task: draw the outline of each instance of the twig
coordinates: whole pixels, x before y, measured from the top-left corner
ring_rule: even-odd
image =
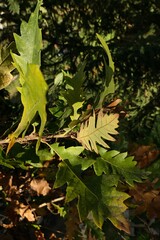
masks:
[[[17,138],[15,141],[15,142],[23,144],[25,144],[30,141],[34,141],[39,139],[39,136],[37,134],[33,134],[33,133],[31,134],[26,136],[22,138],[21,136],[21,138]],[[49,136],[45,136],[41,137],[41,138],[43,142],[47,141],[45,142],[49,141],[55,137],[55,135],[47,135]],[[9,143],[10,141],[9,137],[8,139],[7,137],[6,139],[0,140],[0,145],[4,145]]]

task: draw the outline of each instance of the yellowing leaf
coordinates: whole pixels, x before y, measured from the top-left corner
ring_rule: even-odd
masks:
[[[0,90],[8,86],[14,78],[12,74],[11,73],[15,68],[12,63],[12,58],[10,52],[11,50],[15,50],[15,43],[13,42],[6,48],[1,48],[0,51]]]
[[[97,143],[104,147],[109,148],[108,144],[104,142],[104,140],[103,139],[111,141],[112,141],[116,140],[111,136],[111,134],[114,135],[119,133],[115,130],[118,126],[118,119],[119,115],[117,114],[112,114],[108,115],[106,114],[104,115],[102,111],[99,111],[97,118],[94,112],[93,114],[94,115],[90,117],[89,120],[84,123],[82,123],[79,133],[77,135],[77,140],[87,149],[91,151],[96,151],[94,152],[98,153],[98,149],[96,145],[96,143]]]
[[[18,88],[21,94],[21,98],[24,108],[23,114],[20,122],[16,130],[9,137],[11,140],[18,137],[20,134],[26,130],[37,112],[38,112],[41,119],[41,125],[39,130],[39,134],[41,137],[46,121],[46,97],[47,85],[41,72],[38,65],[30,64],[28,64],[27,72],[25,76],[24,77],[21,73],[21,78],[25,79],[25,81],[22,87]],[[38,146],[39,142],[38,142],[37,147],[38,149]]]
[[[122,215],[120,215],[115,218],[112,217],[110,218],[109,219],[115,227],[119,229],[120,230],[122,230],[127,233],[130,234],[130,225],[128,220],[127,222],[127,219]]]
[[[46,122],[46,97],[47,85],[42,74],[40,70],[40,58],[42,43],[41,29],[38,26],[38,16],[39,10],[42,2],[43,1],[39,0],[36,7],[35,11],[32,13],[28,22],[22,22],[20,30],[21,35],[14,34],[16,45],[19,55],[12,53],[12,57],[14,62],[14,67],[16,67],[20,75],[19,80],[21,85],[18,89],[21,94],[21,100],[24,107],[23,114],[20,122],[17,128],[9,137],[11,140],[7,150],[8,152],[14,143],[14,139],[18,137],[21,133],[25,134],[25,132],[38,111],[41,121],[39,132],[39,136],[41,136]],[[36,150],[37,151],[39,146],[40,138],[37,143]]]
[[[97,195],[99,190],[100,192],[98,199],[97,206],[93,208],[92,212],[94,221],[98,227],[99,226],[101,228],[105,219],[108,218],[118,229],[123,230],[128,233],[129,233],[130,229],[129,228],[129,224],[127,220],[123,215],[127,208],[127,207],[124,203],[125,200],[129,198],[129,195],[116,189],[117,181],[116,179],[115,181],[115,175],[103,175],[103,176],[99,178],[101,179],[101,183],[99,187],[101,189],[96,189]],[[95,189],[98,182],[98,178],[96,179],[95,177],[95,182],[93,179],[92,186],[94,183],[94,187]],[[123,218],[124,222],[122,220]],[[125,226],[122,225],[124,224]]]

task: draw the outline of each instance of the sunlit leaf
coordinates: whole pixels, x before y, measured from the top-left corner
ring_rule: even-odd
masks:
[[[72,120],[77,120],[78,119],[80,115],[77,111],[81,108],[84,102],[77,102],[72,105],[73,107],[73,115],[70,116],[71,120],[74,121]]]
[[[48,182],[44,179],[33,179],[30,184],[30,186],[35,192],[36,190],[37,195],[40,196],[38,195],[42,195],[44,196],[48,194],[48,193],[51,189],[49,186]]]
[[[118,119],[119,115],[117,114],[113,114],[107,115],[109,114],[103,114],[103,112],[101,111],[99,111],[97,118],[94,112],[93,115],[94,116],[90,116],[88,121],[85,121],[87,122],[81,124],[80,130],[77,135],[77,140],[87,149],[91,151],[96,151],[94,152],[98,153],[97,143],[104,147],[109,148],[108,144],[106,142],[105,143],[103,139],[110,141],[114,141],[115,139],[110,135],[114,135],[119,133],[115,130],[118,126]]]
[[[39,130],[39,134],[41,137],[46,121],[46,94],[47,86],[38,65],[29,64],[28,67],[26,75],[24,76],[20,76],[23,77],[25,81],[23,85],[23,86],[18,88],[21,94],[21,98],[24,108],[23,114],[20,122],[16,130],[9,136],[12,144],[13,139],[17,138],[22,132],[26,131],[29,125],[37,112],[39,113],[41,120],[41,125]],[[36,85],[36,90],[35,88]]]
[[[18,62],[19,64],[19,66],[25,75],[25,70],[27,70],[27,63],[30,63],[40,65],[41,63],[41,58],[42,38],[41,30],[38,26],[38,21],[39,11],[42,1],[40,0],[38,2],[35,10],[31,15],[28,22],[22,21],[20,29],[20,33],[21,35],[14,34],[14,36],[16,44],[17,49],[20,55],[21,56],[16,55],[14,58],[15,61],[16,57],[18,60],[22,60]]]
[[[21,36],[14,34],[17,49],[20,55],[15,55],[17,54],[12,53],[12,57],[14,61],[14,65],[20,73],[20,77],[19,80],[21,85],[18,89],[21,94],[21,99],[24,109],[21,120],[17,128],[9,137],[11,141],[8,147],[8,152],[14,143],[14,139],[18,137],[23,131],[24,135],[26,131],[38,111],[41,120],[41,124],[39,130],[39,136],[41,136],[46,122],[46,97],[47,85],[42,74],[40,70],[40,55],[42,44],[42,40],[41,31],[38,26],[38,15],[40,6],[42,1],[38,1],[37,6],[35,10],[31,15],[28,23],[23,21],[21,25]],[[40,138],[37,144],[36,149],[37,151],[40,143]]]
[[[97,35],[97,36],[99,40],[100,41],[102,46],[108,57],[108,60],[109,64],[107,64],[105,59],[104,58],[105,68],[105,84],[104,89],[101,94],[100,97],[99,104],[98,102],[97,108],[102,107],[102,106],[104,99],[107,95],[115,92],[115,86],[113,76],[115,68],[114,66],[114,62],[113,62],[111,54],[109,48],[107,44],[103,38],[103,37],[98,34]]]
[[[82,170],[84,171],[85,170],[92,165],[95,161],[96,160],[86,158],[86,159],[79,156],[82,152],[83,152],[84,148],[80,146],[66,148],[62,146],[57,145],[59,144],[53,143],[55,144],[50,145],[52,151],[59,155],[59,156],[62,160],[69,159],[71,164],[74,166],[75,165],[79,165],[81,169]]]

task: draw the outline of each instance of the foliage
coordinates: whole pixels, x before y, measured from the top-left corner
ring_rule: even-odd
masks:
[[[15,48],[13,41],[7,48],[2,47],[0,55],[1,55],[0,58],[0,90],[6,87],[10,84],[13,79],[13,75],[11,73],[14,69],[15,68],[11,62],[12,60],[10,52],[12,50]]]
[[[114,129],[118,127],[118,115],[116,114],[109,114],[111,115],[103,114],[102,110],[101,112],[100,110],[97,116],[97,120],[94,112],[93,115],[94,116],[90,116],[88,121],[87,121],[84,123],[82,123],[80,130],[77,136],[77,140],[82,143],[83,146],[90,151],[93,150],[97,153],[98,153],[98,150],[96,144],[97,143],[103,146],[104,147],[109,147],[102,139],[102,138],[109,141],[114,141],[115,139],[109,134],[115,134],[119,133]]]
[[[9,8],[11,13],[12,11],[13,15],[15,13],[19,14],[20,9],[20,5],[18,0],[8,0]]]
[[[26,131],[29,125],[33,119],[37,111],[39,113],[41,120],[41,125],[39,130],[39,134],[41,137],[46,121],[46,113],[45,109],[46,105],[46,96],[47,86],[45,82],[44,78],[40,70],[40,52],[42,44],[41,31],[38,27],[38,14],[41,2],[39,2],[34,12],[27,23],[23,21],[21,25],[21,37],[15,34],[14,36],[17,49],[20,55],[15,55],[17,54],[12,53],[13,63],[19,72],[20,75],[19,80],[21,85],[18,89],[21,94],[21,100],[23,104],[24,109],[21,121],[18,127],[9,137],[11,141],[8,147],[8,152],[13,145],[16,138],[24,131]],[[37,88],[37,92],[35,94],[35,84]],[[39,146],[39,142],[37,148],[37,150]]]
[[[41,32],[38,21],[43,25],[43,15],[46,11],[46,4],[42,5],[42,1],[38,1],[36,8],[30,16],[29,21],[22,21],[20,29],[20,35],[14,34],[15,43],[17,50],[10,53],[10,46],[6,50],[5,58],[1,53],[1,61],[0,70],[3,74],[13,74],[8,66],[13,62],[12,68],[16,68],[19,74],[19,83],[18,92],[20,93],[23,110],[19,124],[15,123],[9,130],[9,139],[2,139],[0,143],[3,147],[0,152],[0,163],[2,167],[0,174],[1,195],[7,221],[2,221],[2,228],[7,229],[25,224],[34,229],[31,237],[26,234],[26,238],[47,239],[55,238],[82,239],[86,233],[86,239],[103,239],[105,233],[111,240],[114,235],[104,228],[110,221],[117,240],[120,236],[128,238],[131,233],[132,224],[137,216],[142,213],[147,213],[148,218],[160,218],[155,214],[159,209],[159,186],[159,180],[147,183],[148,190],[145,183],[141,183],[143,178],[146,178],[147,174],[136,166],[136,162],[132,156],[128,156],[127,152],[122,152],[113,149],[118,147],[118,140],[115,144],[111,143],[115,139],[110,135],[116,135],[122,131],[117,130],[121,118],[125,112],[118,104],[121,100],[117,97],[113,98],[116,87],[114,79],[115,67],[105,38],[97,34],[101,46],[91,40],[90,53],[96,58],[97,69],[95,85],[99,91],[91,88],[88,76],[93,75],[89,70],[90,61],[89,56],[81,61],[84,55],[77,58],[69,72],[64,59],[64,71],[57,75],[54,82],[50,81],[44,61],[52,65],[52,52],[49,47],[49,55],[44,54],[49,45],[45,42],[47,35],[44,31],[43,54],[41,59],[42,43]],[[67,13],[73,13],[69,3],[64,3],[66,14],[62,14],[62,6],[55,4],[53,10],[59,11],[61,15],[56,15],[56,24],[60,25],[64,16],[66,20]],[[54,226],[52,225],[52,234],[44,233],[43,228],[50,228],[38,220],[45,219],[51,213],[54,220]],[[142,153],[142,149],[147,149],[149,158],[147,166],[158,156],[159,152],[157,149],[155,158],[151,157],[152,148],[144,146],[138,151]],[[140,168],[146,167],[146,162],[142,157],[138,160],[138,155],[134,154]],[[85,45],[88,35],[83,34],[82,26],[80,32],[81,43]],[[135,216],[130,216],[130,208],[135,209]],[[73,69],[79,64],[77,72],[73,74]],[[2,89],[6,87],[3,76],[2,81]],[[14,14],[18,13],[18,8],[14,7]],[[92,48],[97,50],[97,55],[93,53]],[[92,9],[92,4],[90,3],[88,11]],[[12,1],[8,1],[11,7],[13,7]],[[57,50],[59,55],[59,45],[57,45]],[[7,68],[4,64],[7,58]],[[110,0],[106,6],[110,7]],[[76,220],[73,225],[73,216]],[[59,226],[54,227],[57,221]],[[72,49],[67,46],[67,51]],[[152,202],[156,204],[152,208]],[[142,208],[140,202],[144,203]],[[143,106],[147,105],[143,101]],[[110,146],[111,150],[106,149]],[[131,148],[130,153],[134,152]],[[121,87],[119,89],[121,96]],[[41,9],[42,13],[38,14]],[[66,44],[67,40],[64,38]],[[66,226],[65,231],[64,222]]]

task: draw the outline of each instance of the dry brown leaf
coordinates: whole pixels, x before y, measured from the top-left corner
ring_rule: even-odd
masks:
[[[131,150],[130,154],[135,156],[135,159],[137,162],[138,167],[143,168],[147,167],[148,166],[154,161],[155,161],[160,153],[160,150],[154,145],[140,145],[142,146],[137,146],[132,150]]]
[[[121,102],[123,101],[120,99],[116,99],[116,100],[112,102],[108,105],[106,106],[110,108],[115,107]]]
[[[35,232],[36,239],[39,240],[46,240],[45,236],[44,238],[44,233],[42,233],[42,231],[37,229]]]
[[[30,184],[30,187],[35,191],[36,191],[38,196],[41,195],[46,196],[51,189],[49,186],[49,183],[44,179],[33,179]]]
[[[151,182],[148,181],[144,184],[137,184],[131,189],[130,190],[129,194],[133,197],[137,206],[134,213],[139,214],[146,212],[147,215],[149,219],[156,218],[160,218],[160,189],[154,189],[154,184]]]
[[[29,205],[25,205],[22,203],[20,203],[15,209],[15,210],[17,213],[18,214],[23,218],[25,218],[29,221],[31,221],[29,222],[35,221],[35,217],[33,213],[34,209],[31,210]]]
[[[68,212],[67,218],[65,223],[66,227],[66,231],[67,239],[70,240],[74,239],[75,236],[77,231],[78,231],[79,225],[80,223],[78,211],[76,206],[74,204],[70,209],[69,214]]]

